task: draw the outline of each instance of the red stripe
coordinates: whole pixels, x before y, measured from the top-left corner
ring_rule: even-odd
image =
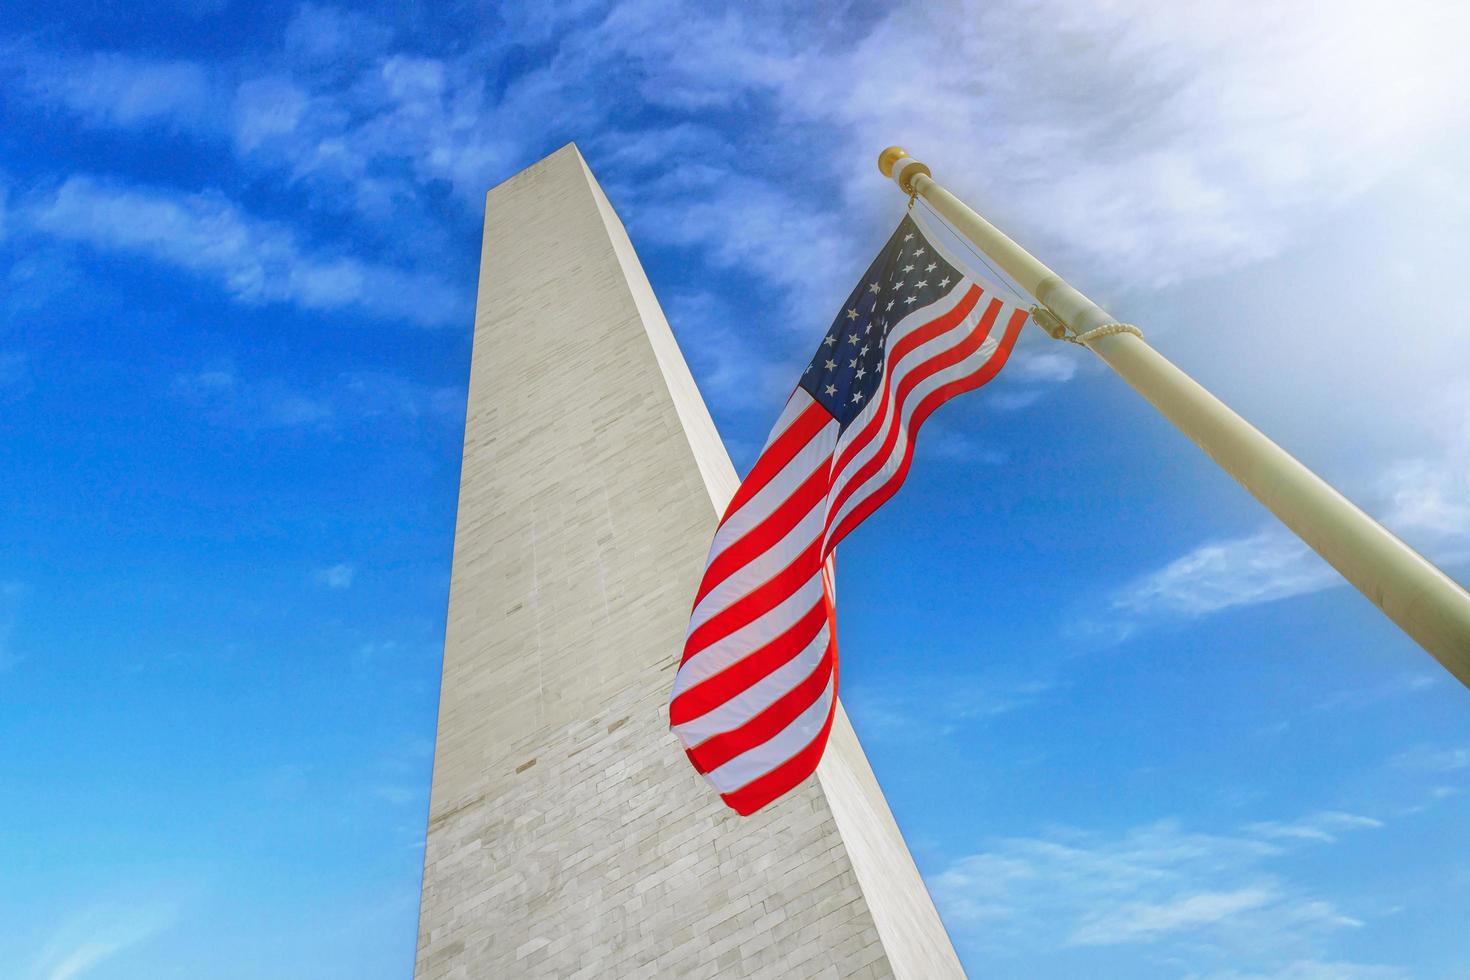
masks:
[[[834,418],[814,400],[762,454],[736,492],[721,519],[721,525],[735,513],[789,464],[796,454],[814,438]]]
[[[822,541],[820,537],[813,541],[784,568],[770,579],[702,624],[690,634],[686,642],[681,664],[692,656],[769,612],[794,593],[820,570]]]
[[[917,329],[898,342],[892,351],[886,352],[884,378],[880,409],[862,430],[844,450],[832,472],[839,475],[851,460],[874,436],[880,429],[889,407],[888,394],[891,380],[904,357],[917,347],[954,328],[967,317],[978,301],[981,291],[979,287],[972,285],[951,310]]]
[[[819,601],[793,625],[773,640],[674,698],[669,707],[670,725],[678,725],[694,719],[723,704],[789,661],[807,647],[818,634],[827,618],[825,602]]]
[[[762,521],[728,546],[708,566],[694,601],[695,609],[706,595],[729,577],[782,539],[825,498],[829,490],[828,469],[831,458],[829,454],[785,501]]]
[[[1023,310],[1016,310],[1010,319],[996,353],[975,372],[938,388],[925,397],[916,408],[909,429],[902,461],[894,476],[882,485],[843,518],[829,536],[827,549],[829,553],[849,533],[895,494],[901,487],[911,466],[915,443],[919,430],[932,412],[945,402],[958,395],[981,386],[990,381],[1006,362],[1028,314]]]
[[[903,427],[904,410],[907,397],[923,381],[946,368],[960,363],[980,348],[988,335],[1001,308],[1000,300],[992,300],[975,328],[956,345],[921,363],[906,375],[900,385],[893,402],[894,425],[890,426],[879,450],[851,475],[836,477],[839,485],[829,504],[828,515],[828,527],[848,498],[869,479],[880,470],[893,451]]]
[[[813,740],[784,763],[740,789],[721,795],[724,802],[742,816],[747,816],[786,793],[815,771],[829,737],[837,702],[834,696],[826,722]]]
[[[826,689],[831,672],[836,643],[830,639],[820,660],[811,673],[753,718],[736,728],[714,736],[687,751],[688,756],[699,772],[704,774],[775,737],[785,729],[805,710],[815,703]]]

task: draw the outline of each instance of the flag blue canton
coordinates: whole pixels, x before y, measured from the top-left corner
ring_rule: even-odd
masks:
[[[847,299],[803,374],[799,384],[845,428],[876,395],[882,378],[889,332],[908,314],[934,304],[955,288],[962,276],[928,241],[911,217],[906,216]]]

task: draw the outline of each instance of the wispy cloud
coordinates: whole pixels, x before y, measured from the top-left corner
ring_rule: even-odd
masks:
[[[213,129],[223,91],[202,65],[186,60],[160,60],[114,52],[65,53],[23,46],[9,52],[11,70],[18,76],[15,87],[23,99],[74,113],[85,124],[102,127],[131,128],[160,125],[194,131]]]
[[[76,980],[89,974],[105,962],[171,928],[178,919],[178,906],[169,902],[144,900],[136,903],[99,905],[75,916],[61,925],[48,940],[35,960],[31,975],[36,980]]]
[[[1403,967],[1312,959],[1305,959],[1290,962],[1264,972],[1228,970],[1206,974],[1191,973],[1184,980],[1409,980],[1415,974]]]
[[[994,4],[960,17],[941,5],[894,9],[859,41],[825,57],[827,71],[774,73],[793,112],[842,120],[852,135],[851,153],[865,158],[900,134],[973,200],[993,203],[1006,224],[1038,230],[1073,259],[1119,283],[1164,282],[1209,274],[1276,253],[1312,211],[1349,198],[1412,157],[1449,114],[1463,114],[1458,73],[1425,71],[1423,57],[1452,43],[1443,31],[1465,25],[1465,13],[1428,0],[1402,4],[1387,25],[1375,4],[1330,2],[1160,5],[1142,0],[1097,5],[1047,0],[1028,4]],[[1057,221],[1059,215],[1087,215],[1086,221]],[[903,97],[922,83],[922,99]],[[854,179],[852,196],[866,193]]]
[[[214,280],[232,296],[245,303],[291,302],[312,310],[354,308],[373,315],[434,326],[468,321],[471,300],[470,289],[452,286],[436,274],[380,265],[350,256],[333,255],[306,247],[289,227],[249,215],[216,191],[191,193],[128,184],[87,176],[74,176],[30,208],[29,219],[38,231],[105,250],[142,256]]]
[[[1470,768],[1470,747],[1449,747],[1417,746],[1394,757],[1390,764],[1397,768],[1421,772],[1438,773],[1448,773]]]
[[[1340,581],[1336,573],[1287,530],[1272,526],[1247,536],[1206,543],[1126,586],[1113,597],[1112,606],[1117,611],[1134,616],[1174,615],[1195,617],[1237,606],[1256,604],[1319,591]]]
[[[1123,636],[1140,624],[1160,618],[1198,618],[1221,610],[1286,599],[1345,584],[1341,576],[1284,527],[1273,522],[1250,534],[1207,542],[1122,586],[1111,598],[1111,627]],[[1445,565],[1470,558],[1470,456],[1470,396],[1457,391],[1429,396],[1427,401],[1439,418],[1439,445],[1425,454],[1392,462],[1364,497],[1369,511],[1380,515],[1384,524]]]
[[[1037,704],[1056,694],[1060,684],[1050,679],[1011,681],[960,676],[915,674],[899,679],[889,678],[875,679],[863,684],[850,684],[843,697],[863,737],[889,740],[928,740],[955,734],[963,729]]]
[[[248,429],[303,428],[334,430],[393,422],[402,424],[429,423],[448,428],[461,422],[465,393],[461,387],[428,385],[389,373],[376,371],[347,371],[315,384],[291,383],[276,377],[245,377],[230,363],[216,363],[200,370],[181,373],[173,377],[168,390],[176,398],[199,409],[211,422]]]
[[[1244,828],[1246,832],[1265,839],[1301,840],[1328,843],[1335,843],[1344,831],[1363,829],[1376,829],[1384,826],[1383,822],[1374,818],[1337,811],[1328,811],[1307,816],[1291,822],[1265,821],[1249,824]]]
[[[446,186],[457,203],[452,225],[477,217],[482,191],[557,139],[576,132],[622,200],[639,241],[695,251],[709,267],[759,279],[779,301],[766,328],[805,337],[837,297],[896,204],[871,174],[874,151],[901,134],[959,190],[1094,280],[1136,287],[1216,274],[1283,249],[1307,216],[1360,192],[1416,155],[1423,136],[1464,109],[1457,71],[1422,68],[1460,64],[1448,46],[1466,17],[1447,5],[1407,0],[1387,28],[1368,4],[1247,4],[1247,11],[1127,2],[1083,7],[1063,0],[992,4],[960,15],[931,5],[901,4],[872,19],[833,19],[753,8],[693,9],[662,0],[549,8],[531,18],[506,12],[501,30],[465,37],[455,51],[424,52],[372,17],[311,3],[299,8],[274,51],[248,62],[206,65],[129,55],[27,51],[19,83],[27,97],[78,115],[90,124],[127,128],[166,124],[231,147],[246,170],[311,188],[317,207],[342,207],[376,222],[391,214],[431,241],[447,218],[435,202]],[[102,229],[83,235],[76,219],[55,223],[99,244],[145,253],[221,281],[246,301],[288,300],[312,308],[349,308],[435,324],[463,317],[469,300],[428,276],[309,248],[283,226],[252,220],[216,196],[184,195],[189,221],[170,214],[162,233],[124,234],[102,209]],[[1020,407],[1072,375],[1074,360],[1055,352],[1012,365],[1021,387],[997,393],[997,406]],[[761,153],[743,152],[708,117],[712,108],[749,110],[770,120]],[[532,69],[490,73],[529,36],[549,53]],[[129,214],[157,228],[161,192],[134,189]],[[201,249],[193,224],[215,226],[248,247]],[[96,204],[96,181],[70,188],[78,206]],[[1062,85],[1048,66],[1061,63],[1088,86]],[[657,122],[638,117],[627,96],[659,111]],[[242,252],[284,257],[248,263]]]
[[[1061,828],[1038,837],[1004,839],[956,861],[930,881],[950,928],[992,955],[1007,956],[1007,951],[1072,947],[1145,946],[1203,967],[1213,959],[1223,965],[1270,970],[1319,956],[1334,933],[1362,925],[1359,919],[1286,877],[1280,869],[1296,848],[1331,846],[1345,833],[1382,827],[1379,820],[1335,811],[1288,822],[1260,822],[1223,835],[1188,831],[1173,820],[1140,826],[1114,836]]]
[[[344,590],[351,587],[356,575],[356,567],[350,563],[339,563],[334,565],[320,569],[315,574],[315,580],[320,584],[332,590]]]

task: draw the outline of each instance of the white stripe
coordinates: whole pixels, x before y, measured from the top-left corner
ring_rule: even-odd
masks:
[[[730,793],[743,787],[773,770],[797,754],[817,737],[825,723],[831,707],[833,694],[833,678],[829,677],[827,685],[822,694],[789,725],[778,734],[706,774],[706,779],[721,793]]]
[[[860,505],[862,501],[885,485],[897,472],[911,439],[909,427],[914,413],[926,396],[944,385],[977,373],[995,356],[1000,345],[993,335],[986,338],[976,351],[960,362],[936,373],[914,387],[906,399],[899,434],[892,449],[880,468],[875,472],[845,500],[830,523],[831,528],[835,531],[845,517]]]
[[[809,511],[780,539],[754,557],[729,576],[702,598],[692,613],[687,637],[711,618],[742,599],[768,582],[788,566],[821,534],[825,526],[826,504],[825,497],[814,502]]]
[[[694,655],[680,666],[676,674],[672,696],[675,697],[732,665],[785,632],[822,600],[823,594],[820,573],[815,573],[796,592],[770,611]]]
[[[714,736],[734,730],[747,723],[794,688],[818,666],[828,646],[829,627],[825,622],[808,646],[790,660],[729,700],[700,716],[672,728],[687,748],[692,748]]]
[[[838,431],[838,423],[834,419],[814,436],[770,482],[753,496],[734,514],[729,515],[716,533],[707,562],[706,568],[732,544],[776,510],[816,469],[823,459],[831,455]]]
[[[896,366],[888,361],[885,353],[891,350],[906,337],[917,329],[949,314],[960,304],[972,284],[968,279],[962,278],[951,291],[937,301],[908,313],[895,325],[883,342],[885,348],[884,373],[892,373]],[[842,439],[834,450],[834,455],[839,456],[846,446],[870,420],[884,400],[880,397],[869,402],[844,430]],[[881,377],[877,391],[882,393],[884,379]],[[903,360],[910,358],[923,347],[909,353]],[[947,330],[942,336],[949,335]]]
[[[988,294],[988,288],[981,284],[973,282],[970,278],[964,277],[946,294],[928,305],[914,309],[908,312],[893,326],[885,340],[885,347],[890,349],[898,342],[918,328],[944,316],[958,306],[972,285],[980,285],[983,291]]]
[[[945,354],[963,342],[977,326],[988,304],[983,295],[970,313],[954,327],[934,337],[910,351],[886,369],[893,372],[892,378],[887,380],[885,397],[875,400],[875,405],[887,405],[887,413],[876,434],[838,470],[834,469],[832,477],[833,496],[840,494],[842,488],[855,472],[878,452],[894,425],[896,415],[892,406],[905,379],[930,361]],[[855,423],[845,430],[834,454],[838,460],[861,431]],[[906,404],[913,404],[913,392],[906,398]]]
[[[952,313],[968,293],[971,283],[963,279],[946,298],[955,300],[940,309],[940,303],[932,304],[904,321],[885,341],[884,377],[878,389],[880,393],[886,392],[887,396],[874,399],[844,431],[834,452],[835,458],[840,456],[886,402],[890,400],[902,380],[915,366],[952,347],[956,336],[967,335],[978,315],[977,311],[985,304],[986,296],[983,292],[974,309],[958,323],[901,356],[898,360],[890,360],[886,355],[915,330]],[[834,473],[834,486],[840,477],[839,473]]]

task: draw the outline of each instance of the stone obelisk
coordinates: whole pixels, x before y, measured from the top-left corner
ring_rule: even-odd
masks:
[[[819,776],[752,818],[732,814],[693,771],[667,727],[666,704],[692,598],[718,513],[737,486],[737,477],[621,223],[575,147],[570,144],[488,192],[415,973],[419,979],[531,977],[962,977],[956,956],[844,713],[839,713]]]

